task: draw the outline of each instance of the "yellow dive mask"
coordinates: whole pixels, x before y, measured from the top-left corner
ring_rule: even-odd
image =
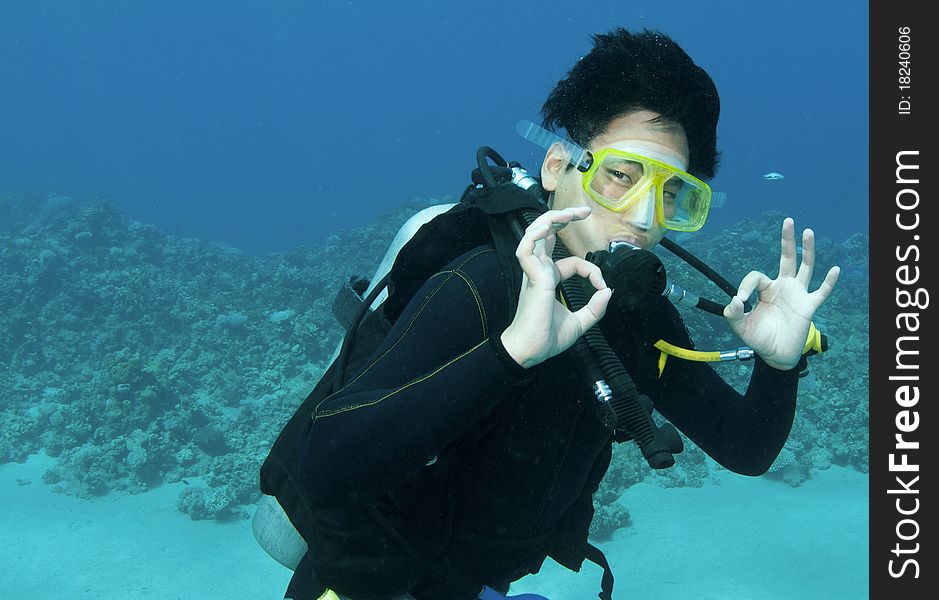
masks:
[[[668,157],[656,155],[648,150],[633,148],[628,149],[606,148],[591,152],[524,119],[517,124],[517,132],[527,139],[547,149],[558,142],[568,153],[570,162],[582,173],[582,187],[591,199],[613,212],[624,212],[639,200],[653,196],[656,221],[667,229],[685,232],[697,231],[703,226],[708,215],[712,194],[711,189],[706,183],[668,162]]]

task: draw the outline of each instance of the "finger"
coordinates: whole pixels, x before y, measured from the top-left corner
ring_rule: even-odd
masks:
[[[543,223],[533,223],[526,228],[517,248],[516,254],[520,259],[522,255],[531,255],[535,253],[538,242],[544,238],[550,230],[550,225]]]
[[[543,244],[544,255],[548,261],[553,261],[553,254],[557,239],[557,229],[553,227],[549,227],[549,228],[543,239],[544,243]]]
[[[586,206],[572,207],[560,210],[551,210],[547,211],[541,215],[532,222],[531,226],[546,224],[553,228],[556,231],[562,229],[570,222],[587,218],[592,212],[590,207]]]
[[[780,277],[791,277],[796,275],[796,246],[794,232],[794,222],[792,218],[787,217],[784,221],[782,226],[781,241],[781,252],[779,274]]]
[[[744,277],[739,286],[736,297],[743,302],[750,298],[754,291],[760,292],[767,288],[773,282],[769,277],[761,272],[756,271],[752,271]]]
[[[542,263],[546,263],[551,258],[556,239],[556,235],[549,225],[543,231],[543,233],[538,236],[535,242],[534,254]]]
[[[582,258],[571,256],[555,262],[562,282],[574,275],[578,275],[588,279],[596,290],[606,289],[607,285],[602,276],[602,272],[598,266],[589,262]]]
[[[556,241],[556,232],[572,221],[586,218],[592,212],[590,207],[583,206],[548,211],[536,218],[527,228],[516,250],[516,256],[524,272],[532,281],[537,280],[546,267],[553,267],[552,255]]]
[[[516,250],[516,256],[524,273],[531,279],[537,279],[537,278],[544,266],[544,250],[542,241],[550,230],[549,224],[537,224],[533,223],[526,230]]]
[[[825,302],[832,292],[840,275],[840,267],[834,265],[828,272],[819,289],[811,293],[810,295],[815,302],[816,308]]]
[[[745,307],[744,303],[740,298],[735,296],[730,301],[723,311],[724,317],[729,321],[734,322],[743,319],[745,315]]]
[[[813,229],[807,229],[803,231],[802,240],[802,260],[795,278],[802,283],[807,289],[814,271],[815,261],[815,241]]]
[[[605,288],[594,293],[586,305],[572,314],[580,324],[581,332],[585,332],[595,325],[605,314],[607,308],[612,295],[612,290],[609,288]]]
[[[557,232],[565,228],[569,222],[588,218],[592,211],[589,206],[574,206],[561,210],[550,210],[542,214],[529,225],[528,228],[547,226],[549,229],[549,235]]]

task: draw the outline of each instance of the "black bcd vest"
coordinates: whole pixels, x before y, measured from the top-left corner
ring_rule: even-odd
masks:
[[[279,434],[260,470],[260,491],[276,498],[292,523],[311,548],[308,558],[321,584],[361,595],[390,596],[406,592],[426,574],[427,569],[391,540],[367,515],[363,507],[324,510],[310,504],[298,479],[301,447],[315,407],[333,391],[338,358],[328,369]],[[511,182],[489,187],[470,185],[457,205],[422,226],[401,249],[392,267],[388,284],[389,297],[377,309],[366,313],[359,326],[346,336],[354,336],[345,369],[345,379],[357,371],[380,343],[422,284],[451,261],[472,248],[486,244],[495,245],[505,275],[506,289],[514,310],[521,284],[522,273],[515,255],[518,231],[525,226],[520,210],[543,212],[545,206],[536,197]]]

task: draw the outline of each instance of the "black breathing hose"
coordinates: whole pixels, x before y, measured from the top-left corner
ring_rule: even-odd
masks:
[[[667,238],[663,238],[660,242],[660,245],[677,256],[702,274],[715,284],[732,298],[737,294],[737,288],[714,270],[675,242]],[[719,316],[723,316],[723,307],[718,303],[707,300],[712,304],[709,305],[705,303],[701,308],[706,311]],[[750,302],[744,301],[744,310],[748,312],[751,308]],[[720,307],[720,311],[715,313],[715,307]],[[707,299],[702,298],[702,302]]]
[[[638,444],[650,467],[657,469],[668,468],[674,464],[674,454],[683,451],[683,442],[674,427],[667,423],[660,427],[652,419],[653,403],[647,396],[640,394],[631,377],[616,354],[609,345],[598,325],[594,325],[572,347],[573,355],[594,382],[599,408],[600,419],[608,430],[621,429]],[[571,278],[561,283],[562,293],[570,311],[578,310],[587,304],[586,295],[580,284],[581,278]],[[559,239],[555,246],[552,258],[557,261],[570,255]],[[522,217],[528,225],[540,215],[532,210],[522,210]]]

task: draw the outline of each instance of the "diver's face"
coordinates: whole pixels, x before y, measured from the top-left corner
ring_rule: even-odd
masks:
[[[557,209],[587,205],[593,210],[588,218],[573,222],[559,232],[560,238],[574,256],[584,257],[586,253],[608,248],[611,241],[624,241],[645,249],[650,249],[662,239],[666,231],[655,217],[653,193],[638,200],[621,212],[614,212],[595,202],[582,188],[582,172],[568,167],[567,155],[555,145],[546,155],[541,171],[543,187],[554,194],[552,208]],[[620,148],[639,153],[644,149],[668,158],[686,170],[689,162],[688,141],[683,130],[678,124],[650,122],[659,115],[646,109],[625,114],[611,121],[605,131],[592,141],[588,150],[595,151],[604,148]]]

